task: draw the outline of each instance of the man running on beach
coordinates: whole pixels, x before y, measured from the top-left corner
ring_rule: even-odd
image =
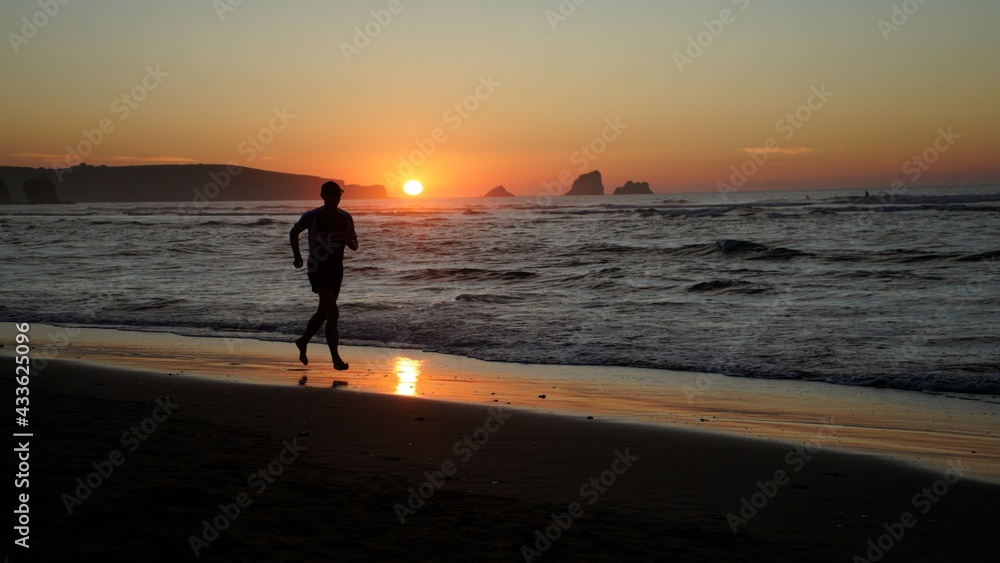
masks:
[[[358,241],[351,215],[338,207],[344,190],[337,183],[330,181],[322,185],[321,195],[325,205],[304,213],[290,231],[290,242],[294,257],[293,265],[296,269],[303,267],[303,260],[299,247],[299,234],[308,230],[309,254],[307,274],[313,290],[319,297],[319,307],[308,322],[304,335],[295,342],[300,352],[299,360],[304,364],[309,364],[306,352],[308,343],[326,321],[326,335],[335,370],[347,370],[350,366],[339,356],[339,310],[337,303],[343,277],[343,261],[345,245],[355,252],[358,248]]]

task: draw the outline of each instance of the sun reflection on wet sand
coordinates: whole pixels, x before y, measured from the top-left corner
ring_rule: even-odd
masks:
[[[396,359],[394,369],[398,379],[398,383],[395,390],[395,394],[412,396],[416,395],[416,384],[420,374],[420,362],[407,358],[401,357]]]

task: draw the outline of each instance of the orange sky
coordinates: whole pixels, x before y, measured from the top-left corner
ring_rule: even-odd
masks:
[[[99,3],[68,3],[51,17],[34,3],[5,3],[0,9],[8,41],[0,62],[5,78],[0,165],[52,166],[76,162],[70,148],[83,148],[88,164],[223,163],[345,179],[348,183],[386,184],[395,196],[409,177],[423,181],[427,196],[476,196],[501,183],[518,195],[539,195],[562,175],[601,169],[608,191],[628,180],[649,181],[658,192],[712,190],[733,184],[735,167],[753,171],[739,189],[882,187],[899,180],[910,186],[999,182],[1000,78],[995,68],[1000,42],[993,28],[1000,19],[1000,3],[984,1],[914,4],[861,0],[832,3],[756,0],[583,2],[570,13],[567,2],[518,0],[502,3],[371,1],[346,3],[245,1],[220,12],[216,4],[113,0]]]

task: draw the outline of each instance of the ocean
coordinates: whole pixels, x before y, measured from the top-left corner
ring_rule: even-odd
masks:
[[[343,344],[411,348],[497,361],[546,364],[627,366],[952,393],[1000,394],[1000,187],[912,189],[900,194],[822,191],[480,199],[346,200],[341,206],[354,215],[361,250],[347,253],[341,300],[341,331]],[[313,201],[0,206],[0,321],[140,329],[201,336],[236,336],[288,341],[299,335],[317,303],[303,271],[293,269],[287,231],[303,212],[321,204]]]

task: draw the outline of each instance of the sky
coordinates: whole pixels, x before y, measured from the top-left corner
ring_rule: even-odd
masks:
[[[5,77],[0,108],[0,165],[59,167],[76,164],[221,163],[384,185],[396,196],[408,178],[422,181],[426,197],[477,196],[500,184],[525,197],[564,191],[578,174],[600,169],[608,192],[628,180],[649,182],[655,192],[1000,184],[1000,33],[1000,2],[993,0],[615,0],[378,0],[346,1],[294,0],[36,0],[0,3],[0,20],[7,44],[0,47],[0,73]]]

